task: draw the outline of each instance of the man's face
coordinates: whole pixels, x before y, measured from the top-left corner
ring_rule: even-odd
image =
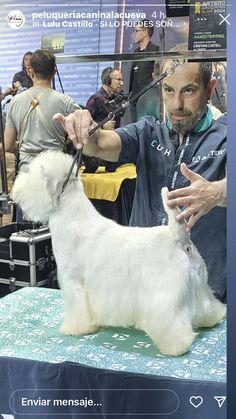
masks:
[[[180,134],[183,135],[191,131],[199,120],[201,119],[206,112],[207,102],[214,87],[213,81],[210,81],[209,86],[205,87],[201,76],[199,63],[185,63],[176,68],[175,72],[172,75],[165,78],[162,83],[162,92],[166,110],[173,129]],[[164,71],[171,63],[169,60],[164,66]]]
[[[119,70],[115,70],[111,73],[110,77],[111,79],[111,83],[110,87],[112,88],[112,92],[113,94],[119,92],[122,88],[124,83],[123,82],[123,78],[121,72]]]
[[[146,37],[147,33],[147,28],[146,30],[143,26],[139,25],[136,25],[134,31],[132,35],[135,43],[140,44],[138,43],[142,42],[145,37]]]

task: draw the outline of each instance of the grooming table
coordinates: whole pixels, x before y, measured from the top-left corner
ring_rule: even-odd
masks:
[[[34,419],[39,413],[43,419],[56,418],[85,418],[89,417],[100,418],[146,418],[150,417],[165,418],[168,413],[175,412],[170,417],[174,419],[201,419],[205,418],[223,419],[226,402],[220,409],[214,396],[225,396],[226,389],[226,321],[211,329],[202,329],[191,349],[186,355],[178,357],[162,356],[145,333],[132,329],[111,328],[103,329],[93,334],[80,337],[63,336],[58,329],[63,317],[63,302],[60,290],[41,288],[24,288],[0,299],[0,414],[11,414],[13,418]],[[190,404],[189,400],[191,396],[203,398],[203,404],[197,408]],[[201,400],[196,398],[192,402],[196,404]],[[85,405],[89,399],[91,405]]]

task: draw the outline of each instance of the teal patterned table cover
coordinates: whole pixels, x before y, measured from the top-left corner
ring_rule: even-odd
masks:
[[[188,353],[179,357],[169,357],[161,355],[150,339],[144,332],[133,329],[113,328],[102,329],[94,334],[79,337],[65,336],[60,333],[59,329],[63,316],[63,302],[61,291],[44,288],[24,288],[0,299],[0,357],[10,357],[57,363],[68,361],[98,368],[159,376],[196,380],[220,382],[226,382],[226,320],[216,327],[209,329],[201,329],[199,334]]]

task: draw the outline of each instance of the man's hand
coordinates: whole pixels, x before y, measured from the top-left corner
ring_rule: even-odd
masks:
[[[17,88],[17,90],[20,89],[22,87],[22,83],[21,85],[20,81],[17,81],[13,83],[13,84],[16,90]]]
[[[9,95],[13,95],[16,91],[16,89],[14,89],[11,87],[8,88],[3,90],[1,95],[0,96],[0,101],[4,99],[5,97]]]
[[[4,97],[6,97],[6,96],[14,94],[16,91],[17,90],[11,87],[6,88],[8,89],[3,90],[2,94],[3,94]]]
[[[176,216],[177,221],[182,222],[186,219],[188,219],[186,226],[186,230],[189,231],[200,217],[209,212],[214,206],[226,206],[226,178],[220,181],[210,182],[203,178],[203,177],[187,168],[186,164],[182,163],[180,168],[182,173],[191,183],[191,185],[187,187],[174,190],[168,193],[168,199],[167,203],[170,207],[183,206],[185,207],[181,213]]]
[[[98,124],[94,122],[88,110],[77,110],[66,117],[60,114],[55,114],[53,117],[54,120],[60,123],[68,134],[76,149],[80,149],[84,146],[83,152],[88,156],[92,156],[101,158],[105,160],[116,162],[118,160],[121,148],[121,140],[118,134],[113,130],[97,129],[95,133],[91,136],[89,134],[92,129],[98,125]]]
[[[59,122],[63,127],[68,134],[76,149],[81,149],[87,142],[89,138],[89,131],[97,124],[93,120],[88,110],[76,110],[75,112],[65,117],[62,114],[58,113],[53,116],[53,120]]]
[[[103,129],[108,130],[114,130],[115,128],[116,121],[115,120],[111,120],[107,122],[103,125]]]

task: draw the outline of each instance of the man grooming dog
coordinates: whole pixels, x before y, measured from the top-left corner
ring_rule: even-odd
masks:
[[[29,219],[49,224],[51,233],[53,250],[57,264],[58,276],[64,299],[64,319],[61,329],[62,333],[70,335],[81,335],[91,333],[102,326],[125,327],[134,327],[145,331],[164,355],[180,355],[188,351],[196,335],[195,328],[202,327],[210,327],[221,321],[225,314],[225,305],[215,298],[207,282],[207,271],[203,260],[190,239],[183,224],[178,223],[175,218],[178,211],[167,206],[167,188],[162,191],[164,208],[169,218],[168,225],[146,228],[121,226],[99,214],[85,195],[81,180],[72,173],[69,182],[62,193],[62,188],[72,164],[72,157],[59,151],[46,151],[37,156],[17,177],[12,190],[12,198],[22,209]]]
[[[187,229],[191,231],[191,237],[204,259],[207,267],[209,278],[209,284],[219,299],[225,302],[226,298],[226,142],[226,128],[219,121],[214,121],[210,110],[207,105],[215,85],[215,80],[211,78],[212,66],[208,63],[184,63],[176,68],[175,72],[164,79],[162,83],[162,90],[166,111],[166,123],[160,123],[150,117],[141,119],[136,123],[111,131],[97,130],[93,136],[89,137],[89,132],[95,124],[88,111],[77,111],[65,118],[61,115],[55,115],[55,119],[62,123],[68,133],[76,148],[80,148],[84,145],[83,152],[90,156],[95,156],[112,161],[125,161],[135,163],[137,168],[137,178],[136,189],[130,225],[135,226],[151,226],[160,225],[166,222],[166,216],[163,211],[161,196],[162,187],[167,186],[169,190],[168,197],[168,205],[183,207],[182,212],[177,215],[179,223],[188,218]],[[163,71],[170,65],[172,61],[166,61],[162,67]]]

